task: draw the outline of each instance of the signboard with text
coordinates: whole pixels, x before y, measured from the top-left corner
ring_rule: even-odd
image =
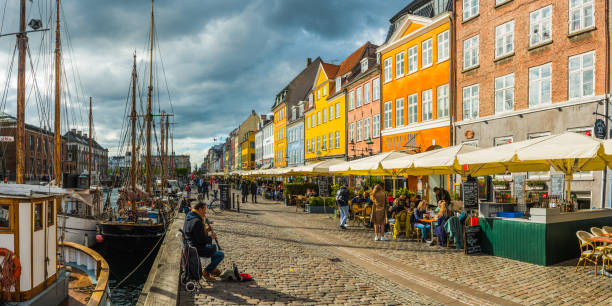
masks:
[[[14,137],[12,136],[0,136],[0,142],[14,142]]]

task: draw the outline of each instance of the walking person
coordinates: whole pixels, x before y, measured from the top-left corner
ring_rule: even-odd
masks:
[[[246,203],[249,191],[248,181],[244,180],[241,183],[241,189],[242,199],[242,203]]]
[[[251,181],[250,186],[251,199],[252,203],[257,203],[256,198],[257,200],[257,193],[258,187],[256,181],[252,180],[254,181]]]
[[[373,203],[373,207],[370,219],[374,226],[375,236],[374,241],[385,241],[389,240],[384,236],[384,227],[387,222],[387,210],[388,204],[386,194],[380,185],[376,184],[371,194],[371,199]]]
[[[203,195],[202,198],[204,198],[205,197],[207,201],[209,198],[209,184],[207,180],[203,180],[202,187],[202,191]]]
[[[342,185],[342,187],[337,191],[336,198],[336,202],[338,209],[339,207],[340,215],[340,228],[342,229],[346,229],[346,222],[348,218],[349,210],[348,199],[349,193],[346,185]]]

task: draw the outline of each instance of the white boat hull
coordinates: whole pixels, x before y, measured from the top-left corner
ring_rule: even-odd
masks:
[[[88,247],[93,247],[96,243],[97,223],[98,221],[94,219],[83,218],[74,216],[69,216],[58,214],[59,227],[58,232],[64,230],[64,241],[67,241],[87,246]]]

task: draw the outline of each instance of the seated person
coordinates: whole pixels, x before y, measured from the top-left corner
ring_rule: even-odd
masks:
[[[350,203],[353,204],[361,204],[366,202],[365,198],[363,194],[357,194],[355,197],[350,200]]]
[[[437,215],[438,220],[437,225],[434,230],[435,235],[438,237],[439,245],[445,247],[447,240],[447,234],[445,229],[445,225],[449,218],[452,216],[448,210],[447,207],[446,201],[442,200],[441,199],[439,207],[440,209]],[[433,240],[432,243],[433,246]]]
[[[219,276],[220,272],[217,267],[224,257],[224,253],[217,249],[216,245],[211,242],[217,237],[214,231],[209,237],[210,227],[206,228],[204,225],[203,220],[205,221],[206,207],[203,203],[194,201],[191,206],[191,210],[187,215],[184,222],[183,231],[188,244],[196,248],[199,256],[202,257],[211,258],[211,263],[201,272],[206,281],[211,282],[215,281],[214,276]]]
[[[430,224],[423,222],[417,221],[420,219],[424,219],[426,215],[427,204],[425,201],[421,200],[418,205],[416,209],[414,211],[415,227],[420,228],[421,230],[422,241],[425,241],[429,235],[430,225]]]
[[[419,194],[415,195],[414,195],[411,200],[411,208],[416,208],[420,202],[421,200],[421,195],[417,195]]]
[[[394,205],[389,208],[389,214],[393,217],[398,213],[406,209],[400,198],[398,198],[394,200],[393,204]]]
[[[399,198],[400,204],[405,207],[407,206],[407,200],[405,195],[401,195]]]

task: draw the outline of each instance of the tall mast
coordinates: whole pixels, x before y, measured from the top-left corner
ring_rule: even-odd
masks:
[[[136,156],[136,121],[137,117],[136,108],[136,87],[137,81],[136,58],[136,54],[134,54],[133,66],[132,81],[132,101],[131,124],[131,146],[132,144],[131,153],[131,189],[134,190],[136,189],[136,179],[137,175]]]
[[[147,103],[146,126],[146,139],[147,143],[146,152],[146,192],[149,193],[151,192],[151,177],[152,179],[151,170],[151,132],[152,110],[152,93],[153,89],[152,84],[152,74],[153,66],[152,68],[153,56],[154,34],[154,0],[152,0],[151,20],[150,29],[150,51],[149,82]]]
[[[170,166],[171,176],[174,180],[175,160],[174,156],[173,141],[173,136],[171,139],[171,164]]]
[[[165,151],[166,152],[165,159],[165,163],[166,165],[164,166],[166,170],[168,169],[169,157],[168,145],[169,131],[169,116],[167,116],[166,119],[166,132]],[[169,177],[170,173],[169,170],[167,174]]]
[[[91,187],[92,179],[92,158],[93,160],[92,151],[92,97],[90,97],[89,100],[89,140],[88,163],[89,183],[89,187]]]
[[[164,125],[165,115],[163,111],[160,120],[160,129],[161,137],[160,141],[161,147],[160,161],[161,185],[161,198],[163,199],[165,191],[165,186],[164,182],[165,178],[165,173],[164,164],[165,160],[164,156],[165,152],[164,148],[165,144],[165,123]]]
[[[61,164],[61,93],[60,84],[61,76],[60,78],[61,52],[60,27],[60,0],[56,0],[56,33],[55,65],[55,101],[54,110],[55,114],[54,131],[54,162],[55,182],[57,186],[61,186],[62,175]]]
[[[20,5],[20,24],[19,29],[20,33],[17,35],[18,53],[18,69],[17,92],[17,114],[16,146],[17,150],[16,159],[16,184],[24,184],[25,160],[25,87],[26,49],[28,40],[25,32],[26,30],[26,0],[21,0]]]

